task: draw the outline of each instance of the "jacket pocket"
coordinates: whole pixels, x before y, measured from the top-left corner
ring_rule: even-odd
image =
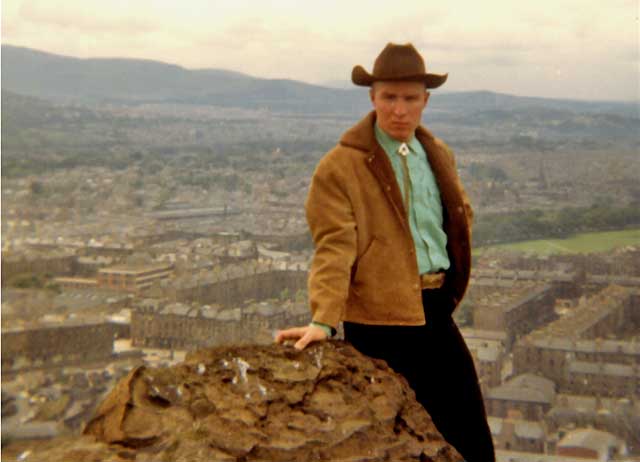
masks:
[[[389,249],[383,240],[374,237],[361,256],[357,259],[355,272],[352,281],[354,290],[362,294],[366,294],[374,288],[383,285],[389,276],[388,272],[393,269],[389,268],[390,262],[388,256]]]

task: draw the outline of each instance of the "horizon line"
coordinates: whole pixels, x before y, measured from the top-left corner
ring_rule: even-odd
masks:
[[[220,71],[238,74],[253,79],[275,81],[286,81],[297,82],[312,86],[329,89],[350,91],[362,88],[355,86],[352,88],[345,86],[334,86],[327,83],[320,82],[316,83],[307,81],[283,77],[263,77],[257,76],[233,69],[210,67],[200,68],[192,68],[171,62],[148,58],[137,58],[117,56],[93,57],[82,57],[48,51],[27,46],[0,42],[1,47],[6,47],[21,48],[39,53],[77,60],[111,60],[134,61],[144,61],[161,64],[169,66],[174,66],[187,71]],[[490,93],[512,97],[532,99],[561,101],[585,103],[618,104],[640,105],[640,94],[634,99],[587,99],[567,97],[561,98],[557,97],[545,96],[524,95],[504,92],[487,89],[471,89],[469,90],[441,90],[436,92],[434,96],[445,94],[482,93]],[[337,79],[332,79],[323,82],[342,82],[343,80]],[[349,79],[344,79],[345,83],[349,83]]]

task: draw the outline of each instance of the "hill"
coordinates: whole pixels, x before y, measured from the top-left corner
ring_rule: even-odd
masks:
[[[189,70],[176,65],[147,60],[125,59],[81,59],[52,54],[26,48],[2,45],[2,88],[13,92],[62,102],[93,103],[97,102],[128,103],[170,102],[239,107],[262,108],[278,111],[313,112],[324,112],[366,103],[360,92],[336,90],[285,79],[261,79],[235,72],[217,69]]]
[[[266,143],[275,149],[290,141],[296,151],[302,144],[323,150],[331,146],[342,131],[371,108],[366,88],[343,89],[324,87],[286,79],[262,79],[232,71],[217,69],[190,70],[179,66],[155,61],[128,59],[83,59],[61,56],[25,48],[2,45],[2,89],[3,148],[11,155],[14,146],[21,152],[33,152],[40,147],[62,149],[66,151],[105,149],[112,145],[139,140],[162,140],[146,117],[151,112],[166,133],[181,120],[200,133],[219,131],[196,115],[204,111],[217,111],[219,120],[231,115],[230,107],[243,112],[244,124],[253,124],[241,139],[231,137],[228,130],[211,139],[205,137],[194,142],[209,147],[224,140],[235,147],[239,142]],[[640,148],[640,116],[637,102],[602,102],[526,97],[483,91],[453,93],[434,91],[424,115],[426,124],[455,148],[497,153],[526,151],[545,152],[561,149],[581,150],[636,151]]]
[[[222,69],[188,69],[172,64],[149,60],[110,58],[94,58],[82,59],[58,55],[21,47],[2,45],[2,88],[17,93],[58,101],[127,103],[128,104],[169,102],[269,109],[273,111],[289,111],[307,113],[360,113],[370,107],[366,89],[325,87],[287,79],[264,79]],[[635,119],[640,118],[637,102],[599,102],[526,97],[483,91],[449,93],[435,90],[429,109],[436,114],[482,112],[491,117],[491,111],[525,111],[535,107],[556,111],[589,113],[607,113]]]

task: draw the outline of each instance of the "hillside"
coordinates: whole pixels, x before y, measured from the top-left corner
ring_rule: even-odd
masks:
[[[176,102],[198,104],[212,104],[222,106],[265,108],[273,110],[288,110],[298,112],[324,112],[352,106],[362,106],[364,102],[361,93],[331,89],[285,79],[258,79],[240,73],[216,69],[189,70],[176,65],[147,60],[121,59],[81,59],[51,54],[25,48],[2,45],[2,88],[18,93],[59,101],[85,103],[100,102],[123,103],[160,102]]]
[[[96,58],[82,59],[58,55],[21,47],[2,45],[2,88],[13,92],[60,101],[137,103],[146,102],[176,102],[239,107],[266,108],[277,111],[290,111],[308,113],[360,113],[370,107],[366,89],[351,87],[347,89],[324,87],[286,79],[264,79],[222,69],[188,69],[172,64],[148,60],[108,58]],[[435,113],[489,113],[493,111],[525,111],[534,108],[576,113],[607,113],[638,120],[638,102],[597,102],[526,97],[482,91],[449,93],[445,90],[435,90],[429,109]]]

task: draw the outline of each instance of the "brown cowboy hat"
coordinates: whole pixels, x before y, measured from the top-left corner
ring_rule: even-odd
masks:
[[[448,74],[443,75],[426,73],[424,61],[412,44],[400,45],[388,43],[376,59],[374,65],[373,74],[369,74],[362,66],[358,65],[353,68],[352,73],[352,80],[354,84],[361,86],[369,86],[376,81],[413,81],[424,82],[427,88],[437,88],[447,80]]]

